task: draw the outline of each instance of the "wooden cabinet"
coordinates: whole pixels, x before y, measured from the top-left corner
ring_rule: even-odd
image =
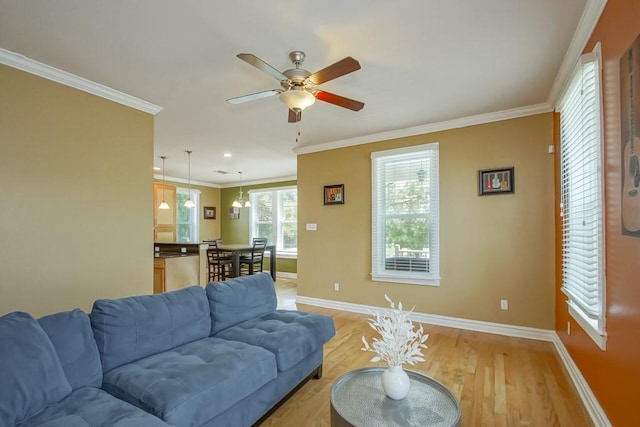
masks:
[[[154,242],[176,242],[176,187],[154,183]],[[163,199],[169,205],[170,209],[163,210],[158,208]]]
[[[195,255],[189,255],[185,256],[154,257],[154,282],[153,287],[154,293],[160,293],[184,288],[193,285],[198,285],[200,281],[199,256]]]

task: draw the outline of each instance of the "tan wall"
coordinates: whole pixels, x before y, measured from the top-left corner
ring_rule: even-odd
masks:
[[[221,210],[220,199],[221,190],[219,188],[215,188],[191,184],[191,188],[200,191],[200,203],[198,216],[199,220],[199,240],[201,241],[206,239],[219,238],[221,237],[220,224],[221,226],[221,216],[225,213]],[[205,206],[216,207],[216,219],[204,219],[203,207]],[[165,180],[166,185],[171,185],[177,187],[189,188],[187,184]],[[162,180],[155,180],[153,182],[162,183]]]
[[[151,208],[152,200],[153,116],[0,64],[0,183],[3,191],[0,203],[0,314],[16,310],[28,311],[35,316],[78,307],[89,311],[94,299],[151,293],[153,264],[151,246],[153,237]]]
[[[622,145],[627,143],[628,137],[621,132],[619,60],[640,34],[640,2],[636,0],[609,0],[584,52],[591,51],[597,41],[601,43],[603,63],[602,77],[603,91],[605,174],[605,186],[606,318],[607,343],[605,351],[601,350],[567,313],[566,299],[560,292],[560,279],[557,286],[556,328],[558,334],[614,426],[637,426],[637,396],[629,391],[629,385],[640,384],[640,237],[622,236],[621,210],[622,200],[623,166]],[[567,322],[571,323],[571,335],[567,334]],[[636,106],[638,103],[638,86],[636,86]]]
[[[553,119],[551,113],[494,123],[298,156],[299,231],[298,294],[303,296],[385,307],[384,293],[408,306],[415,304],[417,312],[540,328],[554,329],[554,274],[553,157],[547,153],[547,146],[553,142]],[[437,287],[378,282],[371,282],[371,152],[431,142],[440,142],[440,215],[441,285]],[[515,194],[478,197],[477,170],[515,166]],[[345,205],[322,206],[323,185],[345,184]],[[318,223],[318,232],[305,231],[305,223]],[[500,310],[500,299],[509,299],[509,311]],[[340,283],[340,292],[333,291],[334,282]]]

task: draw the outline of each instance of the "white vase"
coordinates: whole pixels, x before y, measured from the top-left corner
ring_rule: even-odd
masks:
[[[397,366],[390,366],[382,373],[382,386],[386,395],[392,399],[399,400],[406,397],[410,388],[410,380],[408,374],[403,370],[401,365]]]

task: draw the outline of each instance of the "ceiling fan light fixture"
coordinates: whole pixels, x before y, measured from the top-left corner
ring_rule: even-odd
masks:
[[[306,108],[314,104],[316,99],[314,95],[307,91],[302,88],[293,88],[283,92],[279,95],[279,99],[290,109],[296,112],[302,111]]]

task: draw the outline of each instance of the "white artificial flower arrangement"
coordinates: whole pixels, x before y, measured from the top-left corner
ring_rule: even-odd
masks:
[[[362,339],[364,346],[361,350],[374,352],[378,355],[372,358],[371,362],[385,361],[390,366],[400,366],[405,363],[413,365],[417,362],[424,361],[421,349],[428,349],[425,343],[429,335],[424,333],[421,323],[418,329],[414,331],[414,326],[409,317],[413,311],[413,307],[409,312],[402,311],[402,302],[398,303],[398,310],[391,299],[385,293],[385,298],[390,304],[391,310],[386,309],[379,312],[370,312],[375,317],[369,319],[369,324],[382,338],[373,338],[371,347],[363,335]]]

